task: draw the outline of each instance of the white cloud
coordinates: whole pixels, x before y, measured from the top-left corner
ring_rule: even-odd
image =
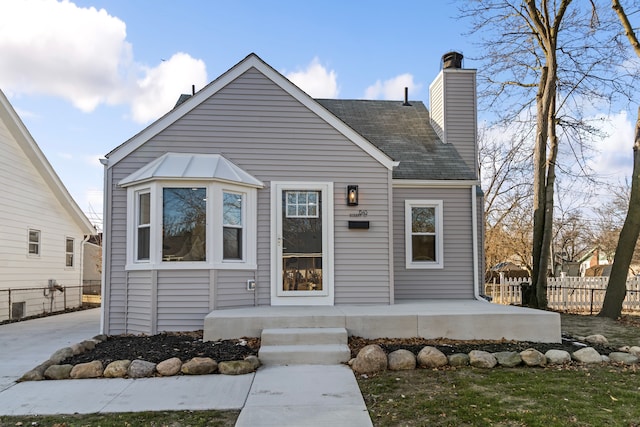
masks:
[[[23,0],[25,1],[0,2],[0,15],[4,17],[0,32],[0,49],[3,53],[3,64],[0,68],[0,84],[16,92],[39,93],[66,98],[82,111],[92,111],[99,104],[108,100],[110,95],[119,82],[119,74],[122,67],[128,66],[131,60],[131,46],[126,41],[126,26],[120,19],[110,16],[104,9],[80,8],[68,1],[60,2],[49,0]]]
[[[628,116],[626,111],[623,110],[616,114],[601,117],[602,125],[600,129],[608,135],[599,143],[595,147],[598,152],[588,164],[598,175],[615,183],[624,181],[624,179],[630,177],[632,172],[633,160],[634,122]]]
[[[413,82],[413,75],[406,73],[384,81],[384,82],[379,80],[374,84],[368,87],[365,92],[365,99],[372,99],[399,100],[404,99],[404,88],[407,87],[409,91],[409,95],[420,90],[423,85]]]
[[[147,68],[145,77],[137,81],[137,95],[132,99],[131,106],[133,118],[136,122],[143,123],[157,118],[171,109],[175,104],[180,94],[185,93],[191,94],[193,85],[199,89],[207,83],[206,67],[203,61],[195,59],[185,53],[176,53],[169,60],[161,62],[156,68]]]
[[[99,104],[131,104],[133,120],[144,122],[152,120],[171,109],[181,92],[183,85],[190,89],[191,84],[202,85],[207,81],[204,63],[183,53],[176,54],[169,60],[153,68],[134,62],[132,46],[126,39],[126,24],[120,19],[111,15],[104,9],[82,8],[67,0],[23,0],[18,1],[0,1],[0,14],[3,18],[3,23],[0,27],[0,51],[2,55],[0,66],[0,86],[8,93],[42,94],[66,99],[83,112],[92,112]]]
[[[333,70],[329,71],[324,66],[320,64],[319,60],[316,56],[305,70],[298,71],[285,74],[288,79],[303,90],[312,97],[317,98],[336,98],[339,93],[339,88],[337,82],[337,73]]]

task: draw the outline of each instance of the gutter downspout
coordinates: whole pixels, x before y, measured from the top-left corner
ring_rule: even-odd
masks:
[[[80,285],[79,298],[80,306],[82,306],[83,300],[84,277],[85,255],[86,255],[85,250],[86,244],[90,239],[92,235],[85,235],[82,242],[81,246],[80,267]],[[97,234],[97,229],[96,232]]]
[[[480,296],[479,287],[479,279],[478,268],[479,264],[478,253],[478,235],[477,206],[477,185],[472,185],[471,188],[472,233],[472,244],[473,266],[473,279],[474,295],[475,299],[486,302],[489,302]]]
[[[106,281],[107,277],[106,272],[107,258],[109,254],[105,237],[110,229],[108,218],[108,207],[107,203],[109,186],[108,188],[108,159],[102,158],[99,162],[104,166],[103,189],[103,232],[101,245],[102,257],[101,286],[100,324],[100,334],[105,334],[105,320],[106,312],[105,308],[109,301],[106,291]]]

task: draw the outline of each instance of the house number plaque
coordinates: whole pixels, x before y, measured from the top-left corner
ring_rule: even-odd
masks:
[[[368,211],[366,210],[360,210],[356,213],[352,213],[348,216],[353,217],[367,217],[368,215]]]

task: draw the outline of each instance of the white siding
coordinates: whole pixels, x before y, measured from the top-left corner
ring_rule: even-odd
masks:
[[[394,258],[395,300],[473,298],[474,293],[472,239],[472,229],[471,194],[469,188],[411,189],[394,189]],[[417,199],[443,200],[444,269],[405,269],[405,232],[404,201]]]
[[[119,180],[168,151],[192,153],[219,153],[266,184],[266,188],[258,190],[257,271],[231,272],[216,272],[215,286],[216,295],[205,298],[214,300],[217,308],[254,305],[254,295],[246,290],[246,279],[255,277],[258,284],[256,300],[259,305],[270,305],[271,250],[275,246],[271,240],[270,181],[329,181],[334,183],[335,227],[335,303],[389,303],[390,270],[389,261],[389,171],[378,162],[260,73],[252,69],[245,73],[154,137],[112,168],[113,176],[108,186],[112,193],[109,224],[112,234],[110,264],[111,319],[107,328],[118,328],[122,321],[118,310],[124,282],[121,272],[125,266],[126,210],[126,190],[115,185]],[[369,231],[347,229],[349,215],[361,209],[368,211],[367,219],[372,226]],[[346,185],[359,185],[360,206],[352,208],[346,206]],[[185,303],[182,307],[185,317],[201,311],[197,301]],[[165,323],[166,315],[158,308],[158,328]]]
[[[48,279],[55,279],[62,286],[81,286],[83,232],[52,192],[48,184],[16,141],[5,122],[0,117],[0,320],[8,319],[7,292],[1,291],[10,288],[48,287]],[[38,298],[28,297],[24,294],[13,293],[12,302],[26,301],[26,315],[38,314],[50,310],[51,300],[43,295],[44,291],[38,291]],[[35,256],[28,254],[28,229],[40,230],[40,256]],[[65,256],[66,237],[74,238],[74,267],[66,267]],[[78,291],[71,291],[66,295],[68,306],[78,306],[81,302]],[[64,295],[56,295],[53,308],[64,308]]]

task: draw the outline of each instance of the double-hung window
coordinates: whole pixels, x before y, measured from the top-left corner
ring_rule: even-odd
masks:
[[[136,228],[135,232],[136,260],[139,261],[149,260],[150,256],[150,233],[151,213],[150,194],[149,190],[136,192]]]
[[[65,266],[68,267],[74,267],[74,239],[72,238],[67,237],[65,240]]]
[[[30,229],[28,231],[28,255],[33,256],[40,256],[40,230]]]
[[[443,268],[444,265],[443,260],[442,201],[438,200],[407,200],[405,203],[405,232],[406,268]]]
[[[243,260],[243,230],[244,226],[243,205],[243,195],[241,194],[223,191],[222,196],[222,210],[223,244],[223,260]]]

